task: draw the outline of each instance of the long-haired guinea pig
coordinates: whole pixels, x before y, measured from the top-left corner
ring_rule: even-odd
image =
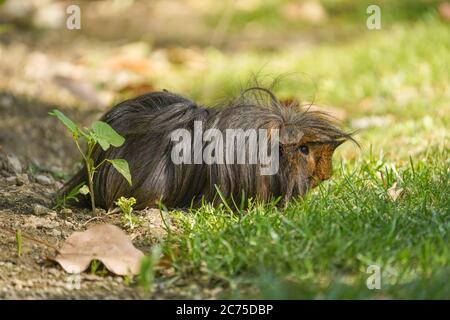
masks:
[[[132,178],[132,186],[108,162],[100,167],[94,177],[94,189],[96,205],[107,209],[111,208],[120,196],[137,198],[136,208],[154,207],[160,201],[169,208],[180,208],[198,205],[205,201],[217,202],[224,199],[239,202],[243,196],[264,201],[281,197],[284,203],[293,197],[302,197],[309,190],[332,176],[332,155],[336,148],[347,140],[355,141],[350,133],[344,132],[324,113],[281,103],[270,90],[258,87],[245,90],[237,99],[227,105],[208,108],[199,106],[194,102],[183,97],[166,91],[149,93],[116,105],[101,118],[126,139],[120,148],[110,148],[105,152],[97,145],[93,153],[94,164],[99,164],[105,159],[124,159],[128,161]],[[87,180],[86,169],[82,168],[60,191],[64,193]]]

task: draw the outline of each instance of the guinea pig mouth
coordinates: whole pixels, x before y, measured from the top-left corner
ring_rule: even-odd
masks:
[[[282,204],[286,204],[292,198],[298,197],[303,198],[309,190],[316,187],[320,182],[316,179],[312,177],[305,178],[300,176],[297,180],[290,180],[287,184],[284,193]]]
[[[299,177],[294,183],[292,186],[292,188],[290,191],[291,195],[294,196],[304,197],[308,191],[311,187],[309,178]]]

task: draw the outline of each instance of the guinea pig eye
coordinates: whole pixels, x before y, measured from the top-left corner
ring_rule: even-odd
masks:
[[[310,154],[309,153],[309,149],[308,146],[304,145],[302,145],[299,147],[299,151],[306,155]]]

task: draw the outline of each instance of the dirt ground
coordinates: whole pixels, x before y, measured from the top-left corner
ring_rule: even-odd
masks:
[[[153,88],[148,85],[141,87],[140,83],[148,83],[148,76],[141,69],[146,70],[149,41],[142,34],[158,35],[156,42],[179,43],[180,39],[170,37],[178,34],[178,28],[158,30],[162,23],[148,18],[147,2],[139,2],[126,9],[87,2],[83,4],[83,29],[79,32],[71,32],[60,26],[55,29],[28,24],[31,17],[1,14],[0,22],[10,24],[8,30],[0,35],[0,299],[116,299],[201,297],[214,297],[214,291],[209,292],[207,286],[197,285],[195,281],[175,278],[173,270],[169,267],[161,268],[151,293],[138,288],[137,281],[111,274],[101,275],[86,272],[80,275],[80,289],[71,285],[75,279],[52,260],[56,254],[54,247],[60,247],[65,239],[75,231],[82,231],[97,223],[112,223],[124,229],[136,247],[146,253],[165,235],[160,212],[154,209],[135,212],[140,222],[133,230],[124,228],[119,215],[114,215],[92,220],[89,210],[77,208],[53,209],[55,193],[75,170],[79,156],[69,134],[48,112],[55,108],[60,109],[77,123],[87,126],[118,100],[123,89],[137,86],[138,92],[129,93],[135,95]],[[36,6],[30,12],[36,16],[57,9],[64,12],[66,3],[54,3],[50,1],[48,8]],[[164,1],[150,5],[155,16],[165,21],[165,13],[182,12],[186,10],[166,10]],[[23,254],[19,257],[14,232],[20,228],[23,236]],[[129,53],[139,64],[139,70],[129,70],[128,59]],[[195,39],[196,31],[204,27],[191,23],[195,29],[189,39]],[[149,60],[157,62],[157,56],[170,53],[164,49]],[[163,68],[171,66],[164,59]],[[196,13],[192,10],[187,13],[189,17]],[[124,10],[131,10],[129,14],[121,14]],[[112,80],[121,79],[118,84]],[[104,29],[105,21],[109,28]],[[197,21],[193,16],[190,21]]]
[[[131,284],[124,284],[124,278],[110,274],[103,276],[86,273],[81,275],[80,290],[70,286],[72,277],[50,259],[57,254],[53,248],[29,239],[30,237],[57,247],[73,232],[83,230],[95,223],[112,223],[122,227],[120,217],[112,215],[107,218],[90,220],[90,211],[78,208],[59,210],[52,210],[55,192],[63,183],[58,173],[72,162],[75,155],[69,141],[50,139],[54,134],[64,136],[64,129],[58,126],[46,115],[50,108],[45,105],[29,104],[10,95],[2,94],[0,98],[0,222],[0,299],[95,298],[139,298],[145,296]],[[128,233],[134,244],[146,253],[157,238],[164,235],[160,216],[158,210],[148,210],[137,213],[141,222],[138,227]],[[23,254],[18,257],[15,236],[10,230],[21,229],[23,236]]]
[[[176,285],[169,285],[171,269],[161,268],[158,280],[150,293],[137,287],[137,278],[130,281],[126,278],[109,273],[103,274],[91,274],[89,269],[78,278],[65,272],[53,259],[57,253],[53,247],[60,248],[65,239],[75,231],[82,231],[97,223],[112,223],[124,229],[136,247],[146,253],[166,234],[158,209],[148,209],[136,213],[139,220],[138,226],[131,230],[124,227],[118,214],[105,216],[105,211],[101,212],[100,218],[93,219],[89,210],[77,208],[56,210],[52,210],[52,202],[55,192],[61,183],[50,174],[41,172],[33,174],[23,170],[15,172],[10,171],[18,168],[15,156],[10,152],[2,151],[1,157],[0,192],[0,268],[0,299],[123,299],[161,298],[182,297],[189,294],[181,281]],[[21,229],[23,240],[23,251],[21,256],[18,255],[16,240],[13,230]],[[80,287],[73,285],[79,279]],[[17,168],[11,166],[12,161]]]
[[[109,1],[87,1],[81,3],[83,25],[81,30],[66,30],[64,20],[55,19],[56,25],[47,25],[52,19],[40,19],[62,11],[64,18],[69,1],[45,1],[46,6],[16,7],[7,15],[0,10],[0,23],[6,23],[7,28],[0,29],[0,299],[91,299],[180,298],[201,299],[218,297],[222,288],[218,285],[211,286],[207,279],[178,278],[170,265],[160,268],[151,292],[145,292],[138,287],[136,281],[128,282],[126,278],[112,275],[81,274],[80,289],[71,287],[73,277],[51,260],[56,254],[54,247],[59,247],[72,232],[84,230],[95,223],[111,223],[124,228],[118,215],[89,221],[91,215],[87,209],[72,208],[65,210],[52,208],[55,193],[75,170],[79,156],[69,134],[61,124],[47,113],[57,107],[81,126],[88,126],[116,102],[153,90],[171,88],[184,81],[182,74],[211,72],[203,48],[213,46],[231,53],[240,50],[255,48],[271,50],[281,47],[298,52],[314,43],[349,39],[351,32],[332,27],[323,33],[320,28],[315,32],[280,32],[251,23],[237,32],[231,32],[229,16],[234,12],[230,7],[215,6],[216,1],[156,1]],[[135,246],[146,253],[165,236],[163,225],[158,209],[136,212],[140,222],[135,229],[126,231]],[[21,228],[23,236],[23,254],[18,255],[14,230]],[[245,1],[246,10],[253,10],[259,1]],[[216,13],[209,15],[211,7],[216,7]],[[289,15],[290,10],[281,10]],[[209,19],[200,19],[205,14]]]
[[[0,299],[69,299],[73,298],[106,299],[167,298],[195,294],[195,287],[186,288],[182,281],[178,281],[176,285],[170,279],[170,268],[163,268],[153,289],[149,294],[137,287],[136,279],[127,282],[126,278],[109,273],[100,275],[87,272],[80,275],[80,287],[73,286],[74,276],[67,273],[56,263],[52,261],[56,254],[54,247],[60,247],[65,239],[75,231],[82,231],[96,223],[111,223],[125,229],[134,245],[145,253],[164,236],[165,231],[159,210],[152,209],[136,212],[139,222],[138,226],[131,230],[124,228],[119,215],[112,215],[98,219],[93,219],[89,210],[75,207],[55,210],[53,204],[55,193],[62,185],[62,172],[70,172],[77,156],[70,140],[63,128],[48,116],[49,106],[35,102],[31,104],[27,101],[8,94],[0,94],[0,294]],[[21,230],[23,237],[23,252],[19,258],[14,232],[17,228]],[[72,113],[73,118],[89,117]],[[56,135],[62,139],[53,139]]]
[[[136,227],[132,229],[125,227],[118,214],[105,216],[106,212],[100,212],[100,218],[92,218],[90,210],[76,207],[54,209],[55,192],[63,185],[63,179],[75,170],[79,158],[70,137],[61,124],[47,114],[53,106],[5,93],[0,94],[0,299],[131,299],[215,298],[219,289],[210,289],[207,281],[200,279],[182,279],[175,276],[174,269],[166,265],[158,266],[156,280],[151,291],[144,291],[138,284],[137,277],[130,279],[110,273],[92,274],[89,269],[78,277],[67,273],[53,260],[57,253],[53,247],[60,248],[66,238],[76,231],[83,231],[96,223],[111,223],[125,230],[135,246],[147,254],[155,244],[160,243],[165,234],[164,224],[158,209],[149,209],[134,212],[139,221]],[[64,111],[79,123],[88,123],[99,113],[94,109],[81,109]],[[23,241],[23,251],[21,256],[18,255],[15,233],[17,229],[21,229]],[[79,281],[80,286],[74,286],[75,281]]]

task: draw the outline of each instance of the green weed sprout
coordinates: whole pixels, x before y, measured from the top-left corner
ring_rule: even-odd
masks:
[[[22,234],[20,229],[17,229],[16,232],[16,242],[17,252],[19,257],[21,256],[23,251],[22,249],[23,243],[22,238]]]
[[[122,217],[126,226],[130,226],[128,227],[133,228],[137,223],[136,217],[132,215],[133,209],[133,205],[137,204],[136,203],[136,199],[134,197],[128,198],[121,196],[115,203],[120,209],[121,210],[123,215]]]
[[[153,286],[155,278],[155,274],[158,263],[160,258],[161,252],[161,248],[158,244],[151,249],[150,255],[146,255],[142,260],[140,270],[138,277],[138,282],[140,286],[145,291],[150,291]]]
[[[56,109],[49,113],[49,114],[58,118],[58,119],[72,134],[73,139],[82,157],[86,167],[88,178],[88,184],[87,188],[81,188],[84,192],[82,193],[89,193],[91,202],[92,213],[95,215],[95,200],[93,180],[95,173],[105,162],[109,162],[127,181],[131,186],[132,182],[128,162],[123,159],[105,159],[98,164],[95,164],[92,158],[92,155],[94,148],[98,143],[103,150],[107,151],[111,146],[115,147],[119,147],[123,145],[125,139],[114,130],[111,126],[104,122],[100,121],[96,121],[88,128],[81,129],[70,119],[60,111]],[[87,144],[87,151],[84,153],[80,145],[80,139],[84,139]]]

